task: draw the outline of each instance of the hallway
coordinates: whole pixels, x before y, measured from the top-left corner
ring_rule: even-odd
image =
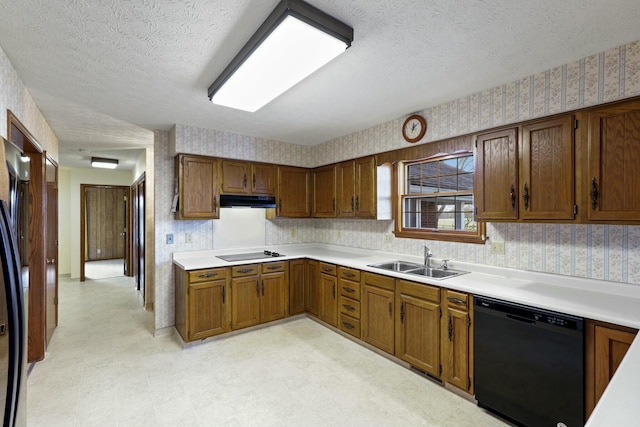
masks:
[[[466,400],[308,319],[301,317],[288,322],[183,350],[173,336],[152,338],[153,315],[141,309],[141,298],[134,289],[133,280],[128,277],[81,282],[60,277],[60,325],[54,335],[45,361],[36,364],[28,379],[28,427],[220,426],[472,426],[485,427],[506,425]]]

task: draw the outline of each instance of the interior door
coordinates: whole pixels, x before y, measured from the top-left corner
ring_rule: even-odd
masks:
[[[57,177],[57,167],[48,157],[46,160],[46,196],[45,253],[46,264],[45,271],[45,284],[46,304],[45,308],[46,318],[46,342],[48,346],[55,329],[58,323],[58,266],[57,262],[58,258],[58,200]]]

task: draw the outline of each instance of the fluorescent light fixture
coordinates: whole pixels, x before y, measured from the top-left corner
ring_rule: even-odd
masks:
[[[320,68],[350,47],[353,37],[352,28],[301,0],[282,0],[257,31],[209,88],[208,93],[209,99],[215,104],[251,112],[256,111]]]
[[[30,162],[30,157],[26,155],[26,154],[22,152],[20,155],[20,161],[26,163],[26,162]]]
[[[98,168],[115,169],[118,165],[119,161],[116,159],[102,158],[96,157],[92,157],[91,160],[91,166],[94,167]]]

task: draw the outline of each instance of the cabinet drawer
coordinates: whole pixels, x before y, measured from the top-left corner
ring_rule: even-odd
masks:
[[[323,273],[331,275],[336,276],[336,266],[332,264],[329,264],[321,262],[319,268],[321,273]]]
[[[353,281],[359,282],[360,280],[360,272],[359,270],[346,267],[338,266],[338,277]]]
[[[360,327],[361,328],[360,320],[351,317],[340,312],[339,321],[339,327],[341,330],[350,334],[359,339],[361,335]]]
[[[360,283],[348,280],[340,279],[339,282],[339,294],[355,300],[360,300],[361,294]]]
[[[226,279],[227,275],[227,268],[215,268],[213,269],[209,269],[189,271],[188,276],[189,283],[194,283],[210,281],[215,280]]]
[[[435,302],[440,302],[440,288],[432,286],[414,282],[403,280],[397,280],[397,289],[399,293]]]
[[[232,277],[241,277],[255,275],[259,273],[259,264],[251,264],[249,265],[242,265],[231,267],[232,271]]]
[[[469,295],[465,293],[450,290],[446,290],[444,294],[446,301],[445,301],[448,307],[454,307],[468,309],[469,307]]]
[[[360,319],[360,315],[361,311],[360,306],[360,302],[346,297],[341,295],[338,302],[339,306],[340,313],[346,314],[357,319]]]
[[[262,273],[272,273],[277,272],[286,271],[287,263],[287,261],[283,261],[279,262],[275,262],[267,263],[262,264]]]
[[[370,285],[389,290],[394,292],[395,288],[395,280],[393,277],[385,276],[367,272],[365,271],[364,276],[363,284]]]

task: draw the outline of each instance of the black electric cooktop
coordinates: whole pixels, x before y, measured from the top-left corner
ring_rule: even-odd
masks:
[[[260,252],[246,253],[226,255],[221,255],[216,257],[228,262],[232,262],[241,261],[261,259],[267,258],[280,257],[285,255],[279,253],[265,250],[266,251]]]

